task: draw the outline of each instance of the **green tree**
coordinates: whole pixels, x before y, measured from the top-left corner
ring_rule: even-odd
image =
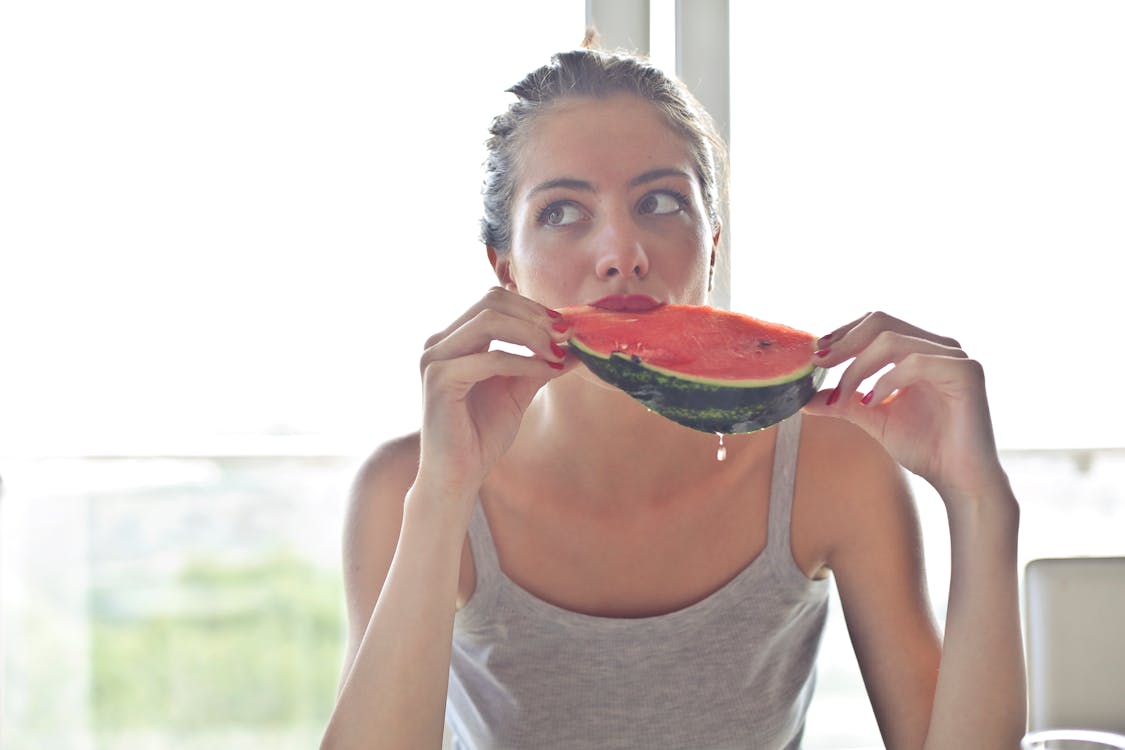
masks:
[[[340,662],[343,630],[342,595],[338,576],[281,551],[267,559],[241,564],[199,560],[185,567],[169,585],[132,598],[115,589],[95,590],[93,605],[93,714],[99,736],[125,730],[164,730],[178,734],[233,728],[275,731],[289,728],[307,731],[311,725],[322,726],[331,711]]]

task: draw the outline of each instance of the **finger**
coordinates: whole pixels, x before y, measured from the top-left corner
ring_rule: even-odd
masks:
[[[858,405],[862,395],[856,392],[844,393],[837,388],[819,390],[802,408],[803,412],[816,416],[847,417],[848,406],[854,401]]]
[[[902,362],[879,378],[868,393],[861,398],[860,403],[866,406],[876,406],[886,403],[895,393],[920,383],[928,383],[948,393],[955,393],[959,391],[983,389],[984,382],[983,369],[978,361],[966,358],[917,353],[905,357]]]
[[[528,298],[500,287],[493,287],[476,303],[447,327],[429,337],[425,343],[424,349],[429,349],[458,330],[486,309],[493,309],[530,322],[543,324],[549,327],[562,321],[561,315]]]
[[[932,333],[882,312],[872,312],[830,334],[831,340],[824,346],[818,346],[819,365],[830,367],[849,358],[869,346],[883,331],[890,331],[914,338],[929,341],[946,347],[960,349],[960,344],[954,339]]]
[[[844,325],[839,327],[829,334],[823,336],[816,342],[816,350],[823,350],[829,348],[833,342],[840,340],[849,331],[865,319],[870,313],[865,314],[854,320]]]
[[[425,350],[420,361],[420,369],[424,372],[430,364],[437,361],[453,359],[487,351],[494,340],[528,348],[536,356],[552,362],[561,362],[565,357],[566,351],[560,344],[565,334],[562,327],[555,329],[552,323],[547,329],[541,323],[514,316],[487,306],[458,328]]]
[[[839,393],[853,393],[865,380],[891,364],[897,365],[909,356],[921,354],[952,358],[966,358],[965,353],[959,349],[947,346],[939,343],[890,330],[884,330],[865,348],[857,354],[841,376],[837,386]]]
[[[540,359],[496,350],[445,360],[439,360],[430,364],[423,373],[423,384],[426,392],[442,391],[460,399],[477,384],[494,377],[528,378],[546,382],[572,369],[576,363],[572,361],[565,363],[550,363]]]

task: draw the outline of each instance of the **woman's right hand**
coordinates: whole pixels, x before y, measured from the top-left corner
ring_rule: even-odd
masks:
[[[445,329],[427,339],[420,365],[423,385],[423,415],[419,477],[426,476],[445,491],[462,496],[474,495],[493,464],[509,449],[516,435],[524,413],[537,391],[549,381],[573,368],[575,360],[559,345],[567,339],[567,327],[559,314],[517,293],[496,287]],[[489,347],[494,340],[529,348],[532,357]]]

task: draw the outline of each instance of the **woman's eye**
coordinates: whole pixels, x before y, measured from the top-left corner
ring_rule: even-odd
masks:
[[[641,214],[654,214],[658,215],[675,213],[684,209],[684,201],[680,196],[662,192],[655,192],[647,195],[641,200],[638,209]]]
[[[581,211],[577,206],[567,203],[557,203],[546,207],[540,214],[540,222],[550,226],[562,226],[571,224],[581,219]]]

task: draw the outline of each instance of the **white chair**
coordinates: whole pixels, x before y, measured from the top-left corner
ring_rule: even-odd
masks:
[[[1048,730],[1098,730],[1125,734],[1125,558],[1088,558],[1033,559],[1025,568],[1025,620],[1029,702],[1029,728],[1032,733]]]
[[[1092,730],[1046,730],[1028,733],[1021,741],[1021,750],[1125,750],[1125,735],[1115,733]]]

